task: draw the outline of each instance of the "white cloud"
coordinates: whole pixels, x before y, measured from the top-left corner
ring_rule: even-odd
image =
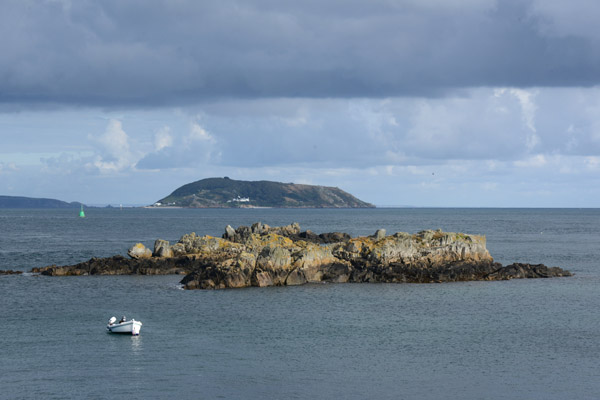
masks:
[[[168,126],[164,126],[156,132],[154,139],[155,151],[159,151],[164,148],[172,146],[173,142],[173,138],[171,134],[171,130]]]
[[[103,135],[96,139],[111,155],[118,157],[129,153],[129,140],[128,136],[123,129],[121,121],[113,119],[111,119]]]
[[[133,167],[137,161],[137,157],[130,151],[129,137],[123,129],[121,121],[115,119],[111,119],[104,133],[98,137],[90,136],[91,141],[99,145],[98,149],[98,154],[95,155],[94,160],[86,165],[89,168],[95,168],[102,173],[113,173],[122,171]]]
[[[184,142],[187,146],[195,142],[214,142],[213,136],[200,125],[197,121],[193,121],[190,126],[190,130],[188,135],[184,138]]]
[[[221,154],[217,147],[217,139],[210,133],[197,121],[193,121],[190,126],[190,129],[188,134],[183,140],[186,149],[184,150],[187,154],[183,158],[191,161],[190,165],[206,164],[210,162],[218,162]]]
[[[539,92],[516,88],[500,88],[494,90],[494,97],[498,98],[507,93],[517,99],[521,110],[521,118],[528,131],[525,138],[526,149],[530,151],[540,144],[541,140],[537,133],[537,129],[535,124],[536,112],[538,108],[535,102],[535,98]],[[506,108],[504,106],[497,109],[502,112],[505,112]]]
[[[527,145],[529,150],[539,142],[539,138],[535,135],[536,131],[535,122],[536,105],[534,99],[537,93],[532,92],[522,89],[510,88],[510,94],[517,98],[520,104],[522,112],[522,118],[526,126],[532,133],[527,139]]]
[[[137,168],[145,170],[196,168],[200,166],[206,167],[210,163],[218,163],[221,153],[218,147],[218,141],[212,134],[195,119],[188,125],[187,134],[184,129],[179,135],[172,133],[170,127],[164,127],[158,131],[155,137],[154,150],[138,157],[135,164]]]

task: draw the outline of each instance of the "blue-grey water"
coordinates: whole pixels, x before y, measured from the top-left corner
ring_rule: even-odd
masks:
[[[0,318],[4,328],[0,334],[0,398],[14,399],[147,398],[210,399],[588,399],[600,399],[600,209],[510,209],[220,210],[88,209],[83,220],[72,210],[0,210],[0,269],[28,270],[41,265],[78,263],[92,257],[126,253],[128,247],[139,241],[151,247],[156,237],[174,241],[185,233],[221,235],[226,225],[248,225],[257,221],[276,226],[298,221],[302,228],[317,232],[345,231],[355,235],[372,234],[377,228],[408,232],[437,228],[486,235],[488,248],[496,260],[505,264],[516,261],[566,267],[577,275],[570,278],[437,284],[329,284],[213,291],[184,291],[177,286],[181,276],[100,276],[86,277],[0,276]],[[104,327],[109,317],[125,315],[144,322],[140,337],[107,334]]]

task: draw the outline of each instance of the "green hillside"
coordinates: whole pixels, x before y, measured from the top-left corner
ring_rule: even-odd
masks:
[[[181,186],[168,196],[156,202],[154,206],[161,207],[169,206],[197,208],[228,207],[267,207],[332,208],[355,208],[374,207],[373,205],[360,200],[339,188],[267,181],[242,181],[226,178],[208,178]]]

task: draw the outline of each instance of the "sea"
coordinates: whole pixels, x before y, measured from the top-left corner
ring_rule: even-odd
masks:
[[[48,277],[31,274],[0,276],[0,399],[562,399],[600,399],[600,209],[467,209],[445,208],[312,209],[198,209],[88,208],[84,219],[78,216],[79,210],[0,210],[0,269],[30,271],[33,267],[70,264],[126,252],[137,241],[151,248],[157,238],[175,242],[185,233],[221,236],[226,225],[250,225],[257,221],[274,226],[297,222],[316,233],[339,231],[368,236],[381,227],[392,233],[436,229],[486,235],[488,251],[500,263],[524,262],[564,267],[576,275],[566,278],[430,284],[311,284],[302,286],[186,291],[179,284],[182,276],[112,276]],[[144,322],[139,336],[108,334],[105,328],[110,317],[124,316]]]

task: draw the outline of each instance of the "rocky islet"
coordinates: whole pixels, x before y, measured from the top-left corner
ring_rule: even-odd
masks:
[[[228,225],[222,237],[199,236],[194,233],[185,234],[175,245],[160,239],[156,240],[153,251],[138,243],[131,247],[128,253],[130,257],[116,256],[105,258],[93,258],[85,262],[68,266],[51,266],[33,269],[32,272],[55,276],[77,275],[170,274],[186,274],[181,283],[185,289],[213,289],[294,285],[324,282],[366,282],[421,283],[556,277],[571,276],[570,272],[561,268],[519,263],[504,266],[494,261],[486,248],[486,236],[428,230],[412,234],[402,232],[389,235],[382,228],[370,236],[355,237],[339,232],[317,234],[310,231],[302,231],[297,223],[274,228],[259,222],[249,226],[241,226],[236,229]]]

